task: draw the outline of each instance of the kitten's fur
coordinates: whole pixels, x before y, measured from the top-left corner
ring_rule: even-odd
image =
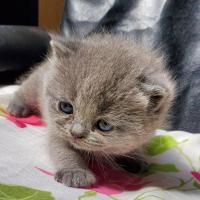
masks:
[[[55,37],[51,42],[52,51],[46,61],[34,70],[22,84],[8,108],[13,115],[20,116],[25,116],[33,112],[41,111],[48,124],[49,142],[50,155],[58,170],[55,177],[59,181],[68,186],[72,186],[76,187],[89,185],[95,182],[95,177],[92,172],[88,169],[84,160],[83,152],[88,152],[94,156],[116,156],[125,155],[136,150],[149,139],[155,130],[161,126],[168,110],[174,94],[174,84],[169,74],[164,68],[165,65],[163,59],[155,52],[141,47],[130,40],[117,36],[106,34],[96,34],[84,39],[71,41],[66,41],[61,37]],[[98,119],[104,119],[113,125],[114,129],[109,132],[101,132],[94,127]],[[73,105],[74,113],[70,115],[64,114],[58,110],[58,102],[63,100],[69,102]],[[70,132],[72,129],[85,136],[80,139],[74,139]]]

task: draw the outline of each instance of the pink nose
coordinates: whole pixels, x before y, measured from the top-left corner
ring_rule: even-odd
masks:
[[[72,136],[75,138],[84,138],[88,135],[88,131],[86,130],[85,129],[81,124],[77,123],[73,124],[73,125],[70,131]]]

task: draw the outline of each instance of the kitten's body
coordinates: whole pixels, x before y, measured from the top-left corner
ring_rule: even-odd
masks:
[[[34,112],[40,111],[46,120],[48,125],[49,141],[50,154],[58,170],[56,177],[57,180],[69,186],[73,186],[77,187],[91,184],[95,182],[95,178],[91,171],[87,168],[84,157],[80,152],[88,152],[93,156],[97,155],[102,157],[106,155],[115,157],[125,155],[136,150],[150,138],[155,129],[159,128],[162,124],[173,97],[174,89],[174,85],[169,74],[164,68],[163,60],[156,53],[141,47],[135,44],[131,41],[118,36],[114,36],[107,34],[101,35],[94,35],[82,40],[70,41],[66,42],[63,38],[55,38],[51,43],[52,51],[47,60],[31,73],[29,77],[24,81],[20,89],[16,94],[8,109],[13,115],[24,116]],[[68,115],[59,111],[58,106],[60,101],[69,102],[73,107],[73,113]],[[112,130],[105,132],[97,128],[97,122],[103,120],[112,125]]]

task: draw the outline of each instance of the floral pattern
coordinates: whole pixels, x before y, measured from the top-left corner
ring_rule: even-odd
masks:
[[[24,128],[28,125],[27,124],[35,126],[44,126],[45,124],[40,117],[33,115],[30,116],[25,118],[21,118],[15,117],[11,115],[1,106],[0,107],[0,116],[4,116],[5,117],[10,121],[20,128]]]
[[[163,132],[153,137],[144,148],[144,152],[149,160],[150,165],[148,171],[138,176],[126,172],[118,171],[107,166],[99,166],[94,164],[90,167],[97,176],[98,184],[91,186],[93,187],[82,188],[86,190],[76,198],[79,200],[89,199],[100,194],[106,195],[106,199],[120,200],[131,199],[137,200],[150,199],[164,199],[161,193],[172,191],[200,191],[200,156],[196,154],[196,156],[192,155],[197,151],[188,151],[188,146],[195,135],[188,134],[188,137],[182,137],[181,132],[179,137],[178,132],[175,132],[176,137],[171,133]],[[17,118],[12,116],[2,107],[0,107],[0,115],[16,125],[19,128],[25,128],[29,125],[34,126],[45,126],[45,124],[41,119],[41,118],[34,115],[27,118]],[[48,170],[41,166],[34,166],[38,173],[41,173],[53,179],[54,171]],[[153,186],[157,188],[149,190],[148,188]],[[162,184],[162,179],[167,181]],[[6,199],[4,195],[0,199]],[[0,196],[2,194],[0,188]],[[26,188],[22,189],[26,191]],[[49,197],[50,200],[53,197]]]

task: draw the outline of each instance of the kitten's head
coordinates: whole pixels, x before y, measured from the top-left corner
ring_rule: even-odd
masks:
[[[46,76],[45,86],[44,90],[45,94],[45,110],[47,122],[49,126],[55,134],[70,142],[73,147],[81,150],[101,152],[113,154],[122,154],[128,152],[137,148],[149,139],[155,129],[159,128],[162,124],[173,97],[174,89],[174,85],[168,73],[164,68],[164,62],[156,53],[141,47],[126,39],[117,36],[105,35],[96,35],[77,41],[64,41],[64,39],[55,39],[51,41],[52,51],[49,61],[49,71]]]

